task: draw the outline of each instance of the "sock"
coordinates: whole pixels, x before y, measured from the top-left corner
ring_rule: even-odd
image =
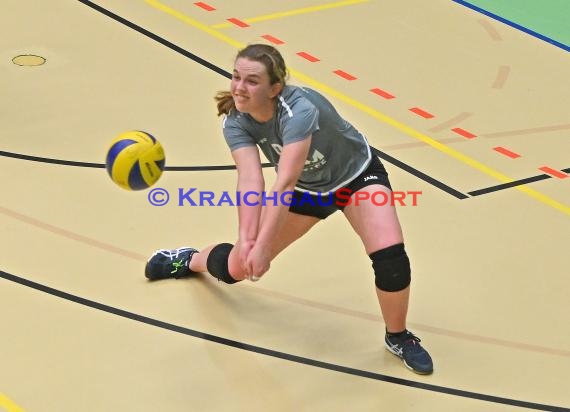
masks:
[[[189,270],[191,274],[196,273],[198,272],[193,271],[190,267],[190,265],[192,258],[194,254],[198,253],[198,251],[193,251],[195,252],[191,252],[187,261],[185,264],[187,269]]]
[[[407,329],[402,330],[404,331],[398,332],[388,332],[387,328],[386,330],[386,335],[387,333],[388,337],[394,337],[399,338],[404,337],[407,331]]]

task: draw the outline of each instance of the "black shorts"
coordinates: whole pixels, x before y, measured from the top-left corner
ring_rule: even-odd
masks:
[[[369,165],[361,174],[348,184],[333,193],[322,193],[318,195],[314,195],[306,192],[296,190],[293,195],[289,211],[297,214],[313,216],[323,220],[338,210],[343,210],[347,195],[351,195],[362,188],[375,184],[380,184],[392,190],[387,171],[377,156],[373,155]],[[339,194],[344,195],[339,198]]]

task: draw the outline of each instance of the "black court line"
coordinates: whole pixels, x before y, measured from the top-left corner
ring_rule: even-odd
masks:
[[[389,162],[403,170],[408,172],[413,175],[426,182],[461,200],[470,197],[463,193],[414,168],[387,154],[373,147],[372,148],[373,153],[380,158]]]
[[[534,176],[527,178],[522,179],[507,183],[497,185],[468,192],[469,196],[478,196],[518,186],[544,180],[550,179],[553,177],[544,173],[540,175]],[[570,173],[570,168],[560,170],[566,173]]]
[[[76,161],[57,159],[34,156],[24,154],[2,151],[0,151],[0,156],[36,162],[68,166],[77,167],[92,168],[105,169],[105,164],[101,163],[82,162]],[[214,165],[210,166],[166,166],[165,171],[201,171],[224,170],[232,170],[236,169],[236,165]],[[263,163],[261,167],[271,167],[271,163]]]
[[[77,0],[108,17],[134,30],[196,62],[209,69],[229,79],[233,76],[228,72],[217,66],[161,37],[102,7],[88,0]],[[383,153],[376,149],[375,150],[383,155],[385,159],[406,171],[444,191],[449,194],[459,199],[464,199],[469,197],[455,189],[452,188],[407,165],[388,155]]]
[[[468,198],[468,196],[456,190],[433,178],[379,150],[372,147],[373,153],[379,157],[412,174],[417,177],[450,194],[459,199],[463,199]],[[49,158],[34,156],[12,152],[0,151],[0,156],[36,162],[77,167],[94,168],[105,169],[105,164],[100,163],[82,162],[67,160]],[[225,170],[236,170],[236,165],[214,165],[210,166],[166,166],[165,171],[202,171]],[[262,167],[272,167],[272,163],[262,163]]]
[[[287,361],[360,377],[438,393],[506,405],[543,411],[570,412],[568,408],[530,402],[473,392],[404,379],[312,359],[249,344],[206,333],[154,319],[70,294],[62,291],[0,270],[0,278],[73,302],[95,309],[149,325],[223,345]]]
[[[18,159],[43,163],[71,166],[89,168],[105,168],[104,164],[85,162],[81,162],[48,158],[28,155],[24,154],[16,153],[12,152],[0,151],[0,156]]]

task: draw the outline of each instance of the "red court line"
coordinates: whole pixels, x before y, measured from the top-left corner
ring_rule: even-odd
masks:
[[[418,107],[413,107],[408,110],[417,115],[426,119],[430,119],[436,116]],[[521,157],[521,155],[499,146],[492,149],[497,152],[513,159]],[[374,88],[369,91],[385,99],[394,99],[395,95],[379,88]],[[478,136],[464,129],[458,127],[450,130],[470,140]],[[539,169],[557,178],[567,178],[568,175],[545,166]],[[340,77],[350,81],[356,80],[358,78],[342,70],[338,69],[333,72]],[[260,36],[264,39],[276,45],[281,45],[286,43],[284,41],[268,34]],[[306,52],[298,52],[297,55],[311,62],[319,62],[320,59]],[[226,20],[241,28],[249,27],[249,25],[243,21],[236,18],[230,18]],[[216,9],[202,2],[198,2],[193,4],[209,11]]]
[[[350,81],[355,80],[358,78],[348,73],[341,70],[334,70],[336,71],[332,72],[343,78]]]
[[[543,166],[538,169],[554,177],[561,178],[559,179],[564,179],[569,177],[569,175],[560,171],[553,169],[547,166]]]
[[[471,139],[476,137],[476,135],[469,132],[461,128],[453,128],[455,129],[450,129],[454,132],[466,138],[467,138]]]
[[[230,18],[226,20],[228,21],[239,27],[245,28],[250,26],[246,23],[236,18]]]
[[[380,96],[386,99],[391,99],[395,98],[395,96],[379,88],[374,88],[369,91]]]
[[[435,117],[434,115],[417,107],[413,107],[413,108],[408,109],[412,112],[424,118],[429,119]]]
[[[320,61],[320,59],[305,52],[298,52],[297,55],[311,62],[316,62]]]
[[[268,34],[261,36],[263,38],[272,43],[277,45],[281,45],[285,43],[285,42],[275,37]]]
[[[492,149],[506,156],[514,159],[522,156],[505,148],[498,146],[500,147],[495,147]]]
[[[215,8],[205,3],[201,2],[197,2],[193,4],[207,11],[212,11],[216,10]]]

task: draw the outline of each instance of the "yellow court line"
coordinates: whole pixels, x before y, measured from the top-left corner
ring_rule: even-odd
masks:
[[[288,11],[250,18],[249,19],[240,19],[249,24],[263,21],[272,20],[297,15],[321,11],[323,10],[347,6],[360,3],[368,2],[370,0],[345,0],[343,1],[314,6],[296,9]],[[211,28],[220,29],[230,27],[234,27],[234,25],[228,22],[212,25]]]
[[[314,88],[324,92],[360,110],[385,123],[390,125],[408,135],[422,141],[435,149],[448,155],[490,176],[503,183],[508,183],[515,180],[485,165],[450,147],[445,145],[430,137],[410,127],[391,118],[386,115],[347,96],[326,85],[315,80],[293,69],[289,68],[290,74]],[[522,185],[514,188],[558,210],[570,215],[570,207],[560,203],[537,191]]]
[[[17,405],[12,401],[0,392],[0,411],[3,410],[7,412],[24,412],[24,410]]]
[[[151,6],[168,14],[196,28],[205,32],[210,35],[239,49],[244,48],[246,45],[235,40],[213,29],[208,26],[197,21],[184,14],[161,3],[155,0],[145,0],[145,2]]]
[[[289,71],[291,75],[310,86],[334,97],[360,110],[414,138],[424,142],[435,149],[456,159],[503,183],[508,183],[515,180],[485,165],[450,147],[445,145],[426,135],[404,124],[399,122],[376,110],[358,101],[347,96],[331,87],[319,82],[304,74],[289,67]],[[148,4],[173,16],[196,28],[205,32],[239,49],[243,48],[244,45],[233,39],[163,4],[156,0],[145,0]],[[531,188],[521,185],[514,188],[535,199],[570,216],[570,207],[563,204]]]

